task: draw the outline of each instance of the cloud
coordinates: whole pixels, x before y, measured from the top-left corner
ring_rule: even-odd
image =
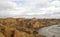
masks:
[[[35,6],[35,8],[39,6],[42,7],[48,7],[50,4],[49,0],[15,0],[13,1],[19,3],[19,5],[23,4],[21,5],[27,8],[31,8],[30,9],[32,8],[32,10]]]
[[[35,15],[44,14],[46,12],[42,12],[45,10],[45,7],[49,7],[50,6],[50,2],[47,0],[25,0],[26,2],[24,6],[25,7],[29,8],[30,10],[25,13],[25,15]]]
[[[46,18],[59,18],[60,17],[60,1],[57,0],[51,2],[50,3],[48,2],[48,4],[47,5],[45,3],[39,3],[40,6],[43,6],[40,8],[38,7],[39,9],[38,10],[35,10],[36,9],[32,10],[32,12],[30,13],[31,15],[38,15],[38,16],[41,16]],[[31,13],[34,13],[34,14],[31,14]],[[37,14],[37,13],[39,13]],[[42,1],[41,2],[42,2]],[[47,2],[47,1],[46,1]],[[49,4],[49,5],[48,5]],[[46,7],[45,6],[46,6]],[[43,13],[43,14],[42,14]],[[42,14],[42,15],[41,14]],[[56,17],[55,17],[56,16]]]
[[[56,0],[52,1],[54,0],[0,0],[0,17],[22,17],[27,15],[31,15],[30,18],[32,16],[33,17],[37,16],[35,17],[42,17],[40,18],[45,17],[51,17],[49,18],[54,17],[55,19],[55,15],[58,19],[59,16],[60,18],[59,13],[60,15],[60,1]],[[58,17],[57,17],[57,16],[58,16]]]
[[[51,6],[60,7],[60,1],[53,1],[51,4]]]
[[[23,14],[26,10],[27,12],[27,9],[23,7],[19,7],[16,3],[9,1],[5,0],[4,2],[4,0],[0,0],[0,16],[3,17],[14,17],[14,16]]]

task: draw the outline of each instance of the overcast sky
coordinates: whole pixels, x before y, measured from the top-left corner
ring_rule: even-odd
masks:
[[[28,17],[32,18],[31,17],[44,18],[60,18],[60,0],[0,0],[0,17],[27,17],[30,18]]]

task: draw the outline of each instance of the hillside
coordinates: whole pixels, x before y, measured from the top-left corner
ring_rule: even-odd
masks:
[[[43,27],[54,25],[56,25],[60,24],[60,19],[40,19],[34,18],[30,19],[22,18],[3,18],[5,19],[1,18],[0,19],[0,37],[44,37],[46,36],[38,35],[38,34],[37,30]]]

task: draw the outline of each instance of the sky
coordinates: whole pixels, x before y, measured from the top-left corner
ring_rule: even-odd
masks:
[[[1,18],[6,17],[25,17],[30,18],[34,17],[39,18],[60,18],[60,0],[0,0],[0,17],[3,17]]]

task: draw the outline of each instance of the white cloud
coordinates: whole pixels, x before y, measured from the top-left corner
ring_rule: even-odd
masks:
[[[41,4],[44,6],[43,8],[40,8],[40,11],[39,10],[36,11],[35,9],[35,12],[39,14],[36,14],[33,11],[34,11],[34,10],[32,11],[34,13],[34,15],[38,15],[39,16],[39,15],[44,17],[47,17],[47,18],[50,17],[50,18],[59,18],[60,17],[60,1],[57,1],[57,0],[49,3],[49,5],[48,4],[47,5],[44,3],[44,5],[42,3],[40,3],[40,6]],[[44,13],[41,15],[39,13]],[[46,5],[46,8],[45,8]],[[41,1],[42,2],[42,1]],[[32,14],[33,15],[33,14]],[[56,17],[55,17],[56,16]]]
[[[19,7],[16,3],[9,1],[4,0],[6,1],[2,0],[0,0],[0,16],[3,17],[9,17],[9,16],[13,17],[14,16],[23,14],[26,10],[27,12],[27,9],[23,7]]]
[[[45,7],[49,7],[50,6],[50,2],[47,0],[26,0],[26,2],[24,6],[25,7],[30,8],[30,11],[28,11],[24,14],[27,15],[36,15],[45,14],[44,9],[45,11]],[[40,7],[40,8],[38,7],[39,5]],[[38,10],[36,9],[39,8]],[[43,8],[41,8],[41,7],[42,7]]]
[[[11,1],[10,0],[0,0],[0,16],[5,17],[5,16],[13,16],[13,17],[20,16],[20,15],[38,15],[38,16],[40,15],[40,16],[43,16],[43,17],[54,17],[54,16],[59,16],[59,15],[56,15],[60,13],[60,7],[59,7],[60,6],[60,1],[57,1],[57,0],[56,1],[53,1],[53,0],[23,0],[23,2],[25,2],[24,4],[22,4],[23,6],[22,7],[18,4],[16,2],[12,2],[12,0]],[[17,1],[17,0],[13,0],[13,1]],[[21,2],[20,3],[21,4]],[[18,1],[19,1],[19,0]],[[46,15],[46,16],[45,16]],[[50,16],[49,16],[50,15]]]
[[[51,4],[51,6],[60,7],[60,1],[53,1]]]

